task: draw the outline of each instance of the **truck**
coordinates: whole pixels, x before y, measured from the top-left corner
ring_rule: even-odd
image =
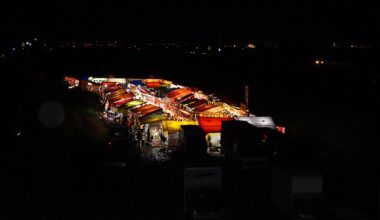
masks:
[[[250,124],[245,121],[222,121],[222,129],[221,140],[222,150],[226,158],[234,162],[242,169],[252,169],[261,170],[269,168],[270,162],[277,144],[277,131],[269,128],[260,128]]]

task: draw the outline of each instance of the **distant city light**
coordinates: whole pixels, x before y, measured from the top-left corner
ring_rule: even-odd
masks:
[[[249,43],[248,45],[247,43],[247,48],[252,49],[256,48],[255,44],[251,43]]]
[[[325,63],[324,60],[318,59],[316,59],[315,62],[315,64],[320,65],[324,64]]]

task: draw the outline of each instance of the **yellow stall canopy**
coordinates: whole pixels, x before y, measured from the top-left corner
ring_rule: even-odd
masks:
[[[163,131],[173,132],[177,132],[180,131],[182,125],[198,125],[198,121],[174,121],[164,120],[166,121],[162,121],[162,125]]]
[[[115,112],[124,113],[122,114],[127,114],[128,110],[132,109],[133,108],[142,104],[144,104],[144,102],[137,100],[133,100],[129,102],[128,102],[123,105],[116,108]]]
[[[123,108],[128,109],[128,110],[137,106],[145,103],[145,102],[137,100],[132,100],[134,101],[131,101],[122,106]]]
[[[156,122],[162,121],[167,119],[166,115],[159,115],[157,116],[145,119],[140,122],[142,124],[148,124]]]

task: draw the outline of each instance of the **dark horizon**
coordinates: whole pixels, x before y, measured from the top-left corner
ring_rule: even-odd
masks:
[[[56,0],[48,2],[14,2],[2,8],[0,26],[2,45],[37,37],[50,40],[70,39],[109,40],[123,40],[137,42],[155,42],[163,41],[186,42],[235,42],[261,40],[274,41],[289,46],[297,46],[304,47],[342,41],[351,41],[375,44],[378,40],[377,28],[380,20],[373,4],[365,1],[356,1],[336,2],[322,1],[311,4],[297,2],[293,0],[281,3],[273,1],[259,2],[260,1],[249,2],[237,1],[228,3],[215,1],[201,2],[188,1],[182,2],[170,1],[158,2],[150,0],[130,2],[108,1],[64,1]]]

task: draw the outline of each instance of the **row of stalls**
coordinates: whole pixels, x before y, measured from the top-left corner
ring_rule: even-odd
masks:
[[[166,115],[166,120],[161,119],[153,121],[145,122],[140,120],[140,123],[144,124],[144,131],[147,135],[147,139],[151,141],[151,146],[165,146],[169,149],[178,149],[180,143],[179,139],[182,125],[196,125],[201,127],[206,134],[205,138],[209,147],[220,147],[221,131],[221,122],[224,120],[234,120],[235,117],[245,114],[245,112],[229,112],[222,103],[218,103],[213,101],[199,89],[178,85],[166,80],[156,79],[148,79],[144,80],[134,79],[129,81],[129,90],[135,93],[138,99],[161,108]]]
[[[263,119],[252,115],[248,116],[245,110],[233,105],[217,101],[203,93],[201,90],[176,84],[170,81],[161,79],[136,79],[114,78],[89,78],[86,80],[77,80],[71,76],[64,79],[69,83],[69,88],[80,86],[85,89],[99,93],[103,99],[105,115],[105,119],[110,123],[119,123],[128,126],[132,137],[138,141],[142,141],[146,144],[153,147],[165,147],[171,150],[178,149],[180,143],[179,139],[182,125],[193,125],[200,126],[206,135],[205,139],[209,148],[218,148],[221,144],[221,139],[222,121],[233,120],[243,120],[255,125],[262,123]],[[272,127],[275,126],[272,120],[265,119]]]

